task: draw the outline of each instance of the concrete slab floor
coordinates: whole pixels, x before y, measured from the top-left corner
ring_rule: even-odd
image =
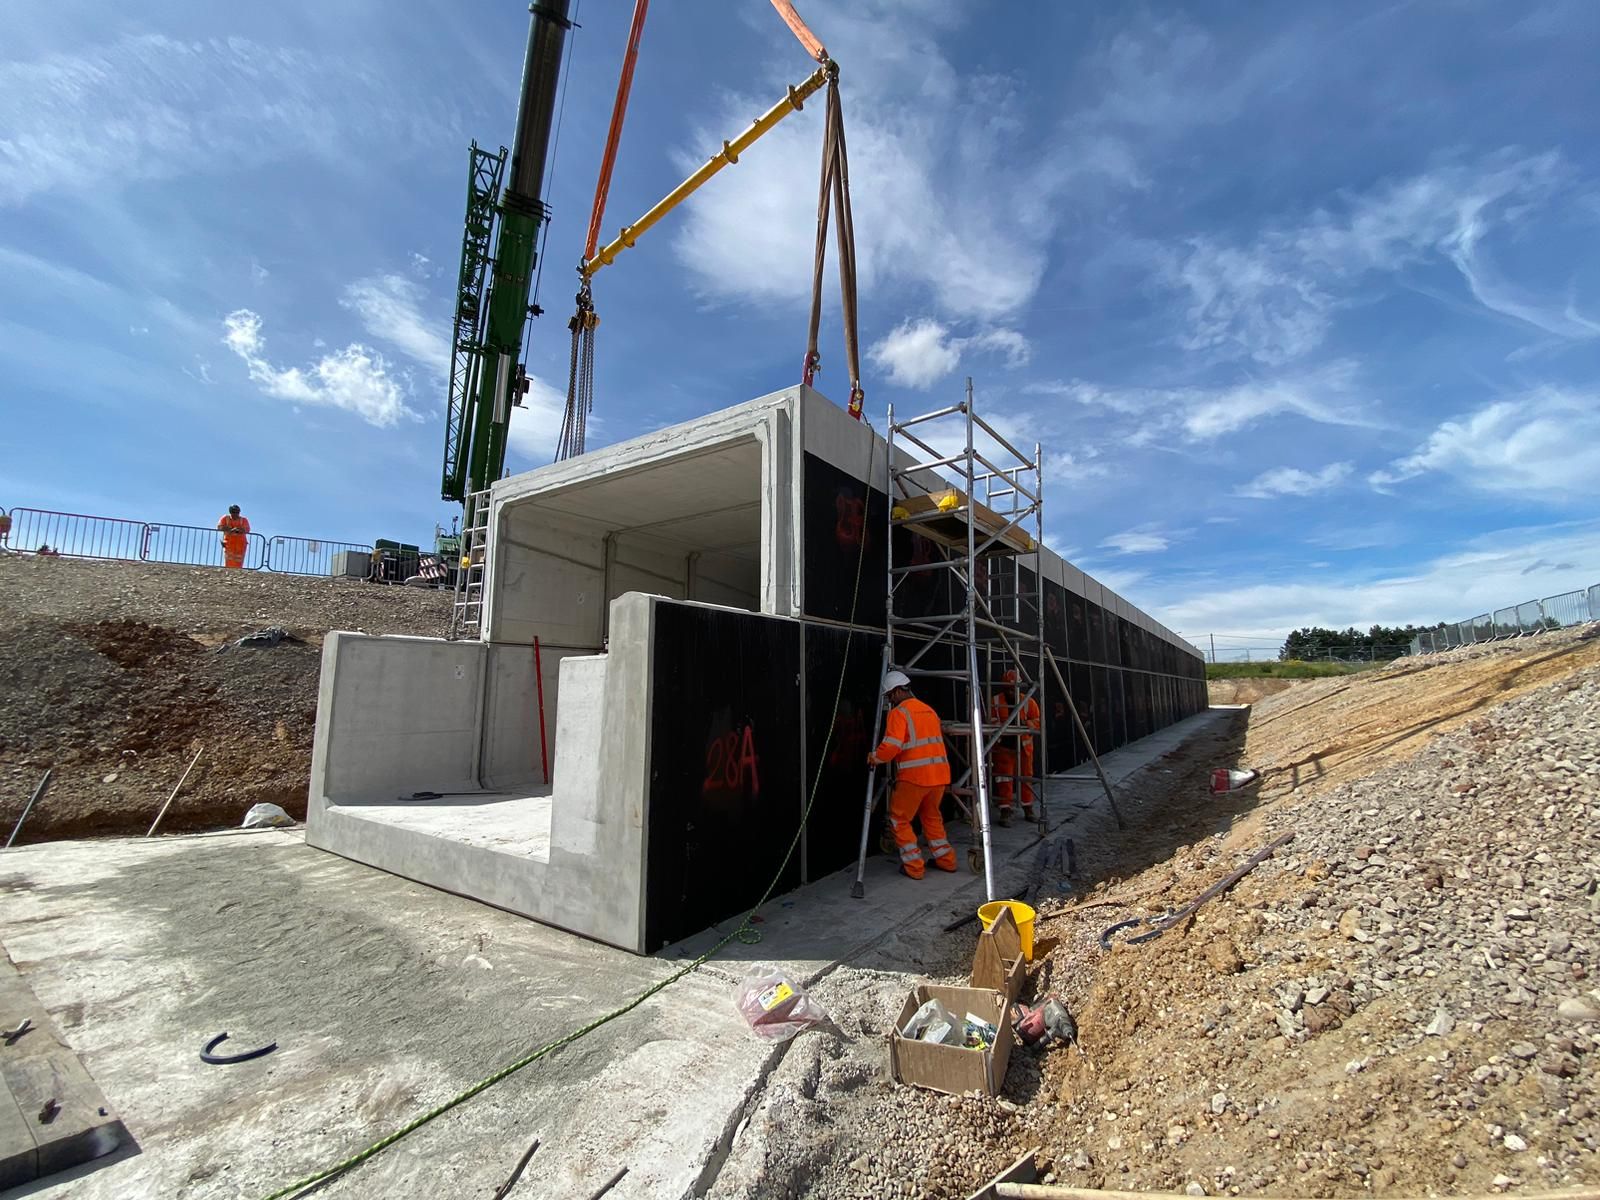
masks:
[[[137,1145],[94,1165],[4,1194],[9,1197],[259,1197],[351,1154],[518,1056],[609,1011],[678,968],[678,949],[643,959],[308,848],[297,830],[162,839],[43,843],[0,854],[0,940],[131,1131]],[[873,862],[866,901],[851,901],[847,871],[770,905],[759,946],[730,945],[724,957],[567,1048],[509,1078],[319,1191],[321,1196],[490,1195],[536,1135],[544,1143],[518,1186],[530,1195],[588,1195],[623,1165],[630,1173],[609,1195],[620,1199],[698,1195],[705,1172],[780,1053],[750,1035],[733,1007],[731,982],[748,958],[787,962],[805,978],[866,955],[875,969],[913,971],[944,923],[977,905],[981,877],[936,875],[916,884]],[[1107,773],[1120,779],[1226,714],[1201,714],[1106,758]],[[1049,799],[1065,836],[1105,804],[1095,785],[1056,782]],[[201,1064],[201,1044],[224,1029],[239,1048],[277,1039],[276,1053],[232,1067]],[[1032,862],[1030,830],[1003,830],[997,884],[1013,887]]]
[[[494,791],[442,796],[435,800],[397,802],[389,804],[367,803],[341,806],[342,815],[387,824],[478,847],[549,863],[553,804],[551,786],[545,785],[516,796]]]
[[[905,931],[941,930],[954,920],[972,913],[985,900],[983,876],[967,869],[966,849],[978,836],[966,823],[951,823],[949,836],[961,860],[961,869],[952,874],[929,868],[920,882],[899,875],[898,860],[878,854],[874,838],[867,863],[864,899],[850,898],[854,869],[831,875],[768,903],[758,927],[763,939],[754,946],[733,941],[719,956],[720,961],[780,962],[806,978],[837,963],[855,961],[868,950],[905,937]],[[1106,802],[1100,783],[1049,779],[1046,806],[1050,840],[1083,836],[1091,824],[1098,828],[1105,824]],[[1217,710],[1207,710],[1102,757],[1101,766],[1114,787],[1222,716]],[[991,830],[997,898],[1013,894],[1033,866],[1041,839],[1036,825],[1019,820],[1010,827]],[[662,951],[663,957],[691,958],[706,951],[741,922],[735,918]],[[907,945],[901,970],[915,970],[915,945]],[[1092,774],[1092,766],[1086,763],[1069,774]]]

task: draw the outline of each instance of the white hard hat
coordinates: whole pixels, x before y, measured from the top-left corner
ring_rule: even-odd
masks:
[[[898,688],[904,687],[909,688],[910,680],[908,676],[899,670],[891,670],[885,674],[882,684],[882,691],[886,694]]]

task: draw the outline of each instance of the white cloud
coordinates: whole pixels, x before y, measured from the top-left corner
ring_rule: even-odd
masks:
[[[869,360],[888,372],[891,383],[916,388],[926,388],[951,373],[959,363],[960,353],[948,340],[946,327],[928,317],[915,321],[907,320],[869,350]]]
[[[308,369],[275,367],[266,357],[265,342],[261,334],[262,317],[247,309],[239,309],[226,316],[223,343],[246,364],[250,379],[258,384],[264,394],[295,403],[337,408],[353,413],[369,424],[382,428],[392,427],[403,419],[420,420],[420,415],[407,406],[404,385],[390,374],[390,366],[382,355],[357,342],[317,360]]]
[[[1031,359],[1031,347],[1026,338],[1015,330],[1000,328],[985,331],[958,341],[962,351],[988,351],[1003,355],[1009,368],[1025,366]]]
[[[1119,596],[1127,598],[1129,592],[1137,587],[1150,576],[1147,571],[1138,569],[1111,569],[1098,569],[1093,577],[1095,581]]]
[[[381,77],[348,56],[333,58],[284,46],[267,46],[242,37],[189,41],[156,34],[139,34],[29,61],[0,61],[0,204],[19,203],[39,193],[97,193],[139,181],[177,177],[225,163],[231,172],[308,153],[343,164],[348,161],[351,129],[358,128],[368,148],[383,142],[432,145],[453,132],[424,107],[393,103],[400,80]]]
[[[1266,640],[1280,639],[1293,629],[1314,625],[1335,628],[1417,624],[1453,621],[1600,582],[1600,523],[1588,522],[1581,525],[1507,529],[1486,534],[1438,558],[1388,570],[1322,570],[1314,581],[1248,583],[1235,579],[1213,591],[1160,595],[1158,590],[1146,588],[1144,593],[1163,620],[1196,636],[1206,630],[1257,631]]]
[[[1368,481],[1381,490],[1431,472],[1445,473],[1480,491],[1552,501],[1600,495],[1600,395],[1580,394],[1548,386],[1516,398],[1493,402],[1463,417],[1442,422],[1415,452],[1370,475]]]
[[[1359,411],[1331,402],[1326,393],[1327,376],[1320,378],[1303,378],[1267,383],[1247,383],[1200,398],[1180,417],[1184,431],[1192,440],[1207,440],[1239,431],[1269,417],[1285,414],[1298,415],[1320,424],[1339,425],[1357,425],[1369,423]]]
[[[1099,460],[1100,454],[1096,447],[1081,444],[1075,452],[1059,451],[1047,455],[1044,462],[1044,470],[1047,486],[1051,483],[1081,483],[1089,480],[1107,477],[1111,474],[1109,465]]]
[[[924,390],[953,372],[967,351],[991,351],[1004,355],[1008,367],[1024,366],[1030,355],[1029,343],[1021,334],[1009,329],[992,329],[967,337],[953,337],[948,327],[932,317],[905,320],[869,350],[869,360],[887,372],[891,383]]]
[[[513,407],[507,438],[509,450],[535,465],[542,465],[552,459],[558,441],[566,405],[565,393],[559,391],[537,377],[529,376],[529,389],[522,406]],[[596,430],[598,422],[591,413],[588,429]]]
[[[1486,230],[1484,222],[1475,218],[1462,228],[1450,253],[1451,260],[1462,274],[1474,298],[1486,308],[1521,321],[1545,332],[1566,339],[1585,339],[1600,335],[1600,324],[1579,313],[1570,299],[1560,308],[1553,307],[1500,276],[1480,246]]]
[[[1062,114],[1059,95],[1043,106],[1010,75],[960,72],[941,48],[940,39],[960,35],[962,22],[982,21],[970,7],[951,6],[930,20],[927,5],[859,0],[846,4],[817,0],[805,13],[844,68],[843,101],[848,136],[859,281],[863,293],[902,287],[926,298],[940,315],[999,321],[1026,307],[1041,285],[1053,236],[1078,211],[1094,211],[1101,191],[1142,187],[1147,182],[1131,148],[1134,139],[1166,138],[1210,114],[1216,89],[1195,87],[1206,34],[1164,25],[1127,34],[1088,65],[1094,103]],[[823,101],[819,95],[799,114],[792,115],[688,202],[671,238],[676,255],[709,296],[803,303],[810,292]],[[789,33],[762,17],[781,66],[761,93],[726,97],[717,114],[699,119],[675,161],[686,174],[793,80],[795,56]],[[1169,80],[1157,114],[1143,102]]]
[[[1146,529],[1134,529],[1111,535],[1106,538],[1100,543],[1101,547],[1122,554],[1154,553],[1166,550],[1170,545],[1170,540],[1165,535]]]
[[[1317,472],[1309,472],[1298,468],[1282,467],[1268,470],[1235,491],[1238,496],[1261,499],[1268,499],[1278,496],[1307,496],[1330,490],[1348,478],[1352,470],[1352,464],[1345,462],[1332,463]]]
[[[1576,312],[1570,302],[1558,309],[1527,295],[1495,276],[1480,247],[1492,232],[1518,228],[1561,187],[1566,173],[1555,152],[1521,157],[1507,150],[1470,165],[1448,164],[1349,199],[1338,212],[1318,211],[1302,223],[1282,225],[1243,245],[1208,236],[1196,237],[1178,250],[1157,253],[1167,283],[1187,297],[1188,329],[1179,341],[1186,347],[1278,366],[1304,357],[1321,346],[1339,309],[1357,302],[1355,289],[1368,274],[1398,272],[1431,260],[1454,264],[1480,306],[1562,337],[1585,338],[1600,335],[1600,325]]]
[[[346,287],[340,302],[342,306],[356,313],[369,334],[390,344],[441,377],[448,373],[450,358],[450,341],[445,335],[445,313],[430,315],[423,313],[424,290],[414,281],[396,274],[382,274],[357,280]]]
[[[1313,370],[1285,373],[1266,380],[1246,380],[1233,386],[1218,388],[1149,388],[1106,386],[1081,380],[1037,381],[1023,387],[1024,394],[1057,396],[1090,407],[1134,418],[1127,440],[1131,445],[1149,445],[1173,438],[1198,443],[1233,434],[1276,416],[1298,416],[1319,424],[1342,426],[1371,426],[1376,424],[1368,399],[1360,392],[1355,363],[1342,359]]]

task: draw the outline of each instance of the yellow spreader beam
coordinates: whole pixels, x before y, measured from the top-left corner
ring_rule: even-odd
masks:
[[[581,269],[583,277],[588,280],[603,267],[612,263],[621,251],[634,245],[638,238],[726,166],[737,162],[740,155],[791,112],[801,109],[805,100],[823,88],[838,67],[830,62],[821,67],[798,86],[790,87],[785,97],[763,114],[746,130],[731,142],[725,141],[721,150],[631,225],[624,226],[615,240],[600,249]]]

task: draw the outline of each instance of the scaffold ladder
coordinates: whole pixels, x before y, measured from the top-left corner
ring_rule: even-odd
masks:
[[[950,791],[976,835],[968,853],[969,867],[984,874],[986,899],[995,899],[990,837],[991,759],[997,747],[1009,742],[1016,769],[1008,776],[1014,793],[1025,785],[1033,789],[1038,820],[1044,828],[1043,584],[1037,552],[1043,529],[1042,457],[1037,443],[1030,459],[976,412],[971,378],[962,402],[898,422],[891,406],[887,421],[889,488],[886,665],[946,692],[960,718],[943,722],[948,747],[956,751],[964,741],[966,758],[953,773]],[[927,540],[930,551],[896,562],[895,535],[900,530]],[[908,593],[919,590],[925,601],[930,591],[949,599],[934,612],[912,611]],[[1036,770],[1023,775],[1023,742],[1034,739]],[[943,588],[910,588],[907,582],[921,574],[940,582]],[[1030,704],[1041,714],[1037,730],[1026,723]],[[859,894],[867,841],[864,836],[855,894]],[[1002,687],[1011,698],[1002,708],[993,702]]]
[[[480,637],[486,549],[490,514],[490,491],[482,490],[467,494],[465,509],[465,523],[461,531],[460,552],[449,637],[453,640]]]

